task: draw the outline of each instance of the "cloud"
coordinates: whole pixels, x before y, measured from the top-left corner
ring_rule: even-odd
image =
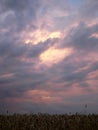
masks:
[[[98,47],[97,40],[98,40],[97,37],[91,37],[93,33],[97,32],[98,30],[97,29],[97,25],[96,25],[92,27],[87,27],[85,23],[81,23],[78,25],[79,26],[71,30],[67,36],[67,39],[65,36],[64,43],[63,43],[65,47],[66,45],[69,46],[71,46],[76,49],[85,50],[83,51],[88,50],[96,49],[97,45]],[[82,40],[82,44],[81,42]]]
[[[94,0],[88,0],[84,3],[83,7],[85,7],[81,9],[82,11],[82,16],[81,14],[82,17],[80,18],[85,17],[88,19],[96,18],[97,17],[98,9],[97,11],[98,1],[96,0],[92,1]],[[89,12],[90,12],[90,13],[89,14]]]
[[[35,26],[34,25],[33,25],[36,20],[37,18],[37,13],[41,5],[41,2],[39,0],[37,1],[33,0],[32,2],[32,0],[28,0],[16,1],[11,0],[5,1],[7,0],[2,0],[1,3],[1,13],[4,17],[4,14],[6,14],[5,16],[5,20],[11,22],[9,23],[13,23],[16,28],[17,31],[21,31],[27,26],[30,24],[32,24],[33,26],[31,27]],[[12,12],[13,14],[14,15],[9,14],[8,16],[8,12]],[[4,23],[8,25],[8,24],[4,22]],[[34,4],[31,4],[32,3]]]

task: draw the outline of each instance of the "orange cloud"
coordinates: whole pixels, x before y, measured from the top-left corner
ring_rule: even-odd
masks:
[[[56,91],[57,90],[37,90],[39,89],[35,90],[29,90],[27,93],[26,91],[26,96],[30,102],[39,103],[43,103],[47,104],[58,103],[66,104],[70,103],[70,98],[73,98],[78,96],[85,95],[89,94],[89,92],[85,91],[85,89],[77,83],[72,86],[73,87],[67,88],[63,88],[63,91],[61,87],[61,89]],[[51,85],[54,86],[56,85]]]
[[[88,73],[88,77],[86,78],[91,79],[96,79],[98,76],[98,70]]]
[[[87,21],[86,22],[86,23],[88,27],[92,27],[98,24],[98,19],[93,19],[95,20]]]
[[[60,97],[55,96],[52,91],[42,90],[31,90],[26,93],[26,94],[28,98],[29,98],[31,102],[40,103],[47,103],[45,104],[52,103],[61,102],[62,101]]]
[[[98,33],[95,33],[91,35],[90,38],[92,37],[97,38],[98,38]]]

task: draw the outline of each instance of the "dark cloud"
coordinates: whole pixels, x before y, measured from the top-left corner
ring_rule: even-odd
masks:
[[[4,0],[1,0],[1,8],[4,12],[3,8],[5,7],[6,10],[10,10],[17,11],[18,14],[18,10],[20,12],[27,10],[26,11],[29,9],[33,10],[32,14],[33,13],[34,13],[37,8],[40,7],[41,4],[39,0],[35,1],[37,0],[23,0],[19,1],[7,0],[8,1]],[[32,3],[32,4],[31,5],[31,3]],[[32,8],[31,9],[31,7],[32,7]]]
[[[11,61],[10,59],[17,58],[25,57],[30,58],[38,58],[41,53],[46,50],[50,47],[52,46],[50,45],[54,45],[56,41],[57,43],[58,39],[49,39],[44,42],[40,42],[38,45],[26,44],[21,41],[20,42],[15,39],[17,38],[12,38],[10,41],[9,37],[0,42],[0,55],[6,59],[6,58],[10,58],[8,59]],[[5,39],[5,36],[4,37]],[[18,42],[20,43],[17,43]]]
[[[92,51],[97,48],[98,48],[98,42],[97,44],[98,39],[95,37],[91,37],[92,35],[93,34],[97,32],[98,30],[97,26],[96,25],[92,27],[87,27],[86,24],[82,23],[80,23],[78,27],[74,28],[69,34],[68,39],[67,37],[68,41],[67,43],[66,41],[66,37],[64,40],[65,42],[64,43],[65,47],[67,44],[67,46],[71,46],[76,49],[87,51]]]
[[[6,20],[5,18],[6,21],[14,24],[15,27],[16,25],[17,31],[21,31],[22,30],[28,25],[32,23],[32,24],[36,21],[38,9],[40,8],[41,4],[42,3],[38,0],[37,1],[35,0],[31,1],[33,0],[27,0],[15,1],[11,0],[5,1],[7,0],[2,0],[1,3],[1,11],[2,15],[5,14],[6,14],[5,16]],[[12,11],[13,15],[14,16],[8,15],[9,11]],[[5,21],[3,24],[5,23],[6,25]],[[9,25],[8,22],[7,25]]]
[[[19,11],[22,10],[24,10],[28,5],[28,0],[15,1],[11,0],[6,0],[8,1],[4,1],[6,8]]]
[[[94,0],[87,0],[81,8],[81,12],[82,12],[80,16],[82,17],[80,18],[84,18],[84,17],[90,20],[90,19],[95,18],[97,17],[98,13],[98,8],[97,10],[98,5],[98,1],[96,0],[92,1]]]

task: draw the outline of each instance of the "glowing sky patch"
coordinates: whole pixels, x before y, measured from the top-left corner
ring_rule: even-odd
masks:
[[[70,48],[61,49],[57,49],[53,47],[51,48],[50,48],[44,52],[40,55],[40,59],[42,62],[43,63],[47,65],[51,65],[57,63],[61,61],[72,53],[72,49]]]
[[[34,32],[30,32],[26,35],[28,35],[27,39],[24,41],[26,44],[31,43],[36,45],[37,44],[40,42],[45,42],[47,39],[52,38],[50,39],[57,38],[61,38],[62,36],[61,32],[58,31],[54,32],[49,32],[46,30],[38,30]]]

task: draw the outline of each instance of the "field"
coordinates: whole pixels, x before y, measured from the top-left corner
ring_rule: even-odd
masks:
[[[98,115],[93,115],[95,114],[89,115],[79,115],[81,114],[69,115],[65,114],[63,115],[59,115],[55,114],[55,115],[44,114],[38,113],[40,114],[29,114],[31,115],[26,114],[20,115],[22,114],[5,115],[0,115],[0,130],[98,130]]]

